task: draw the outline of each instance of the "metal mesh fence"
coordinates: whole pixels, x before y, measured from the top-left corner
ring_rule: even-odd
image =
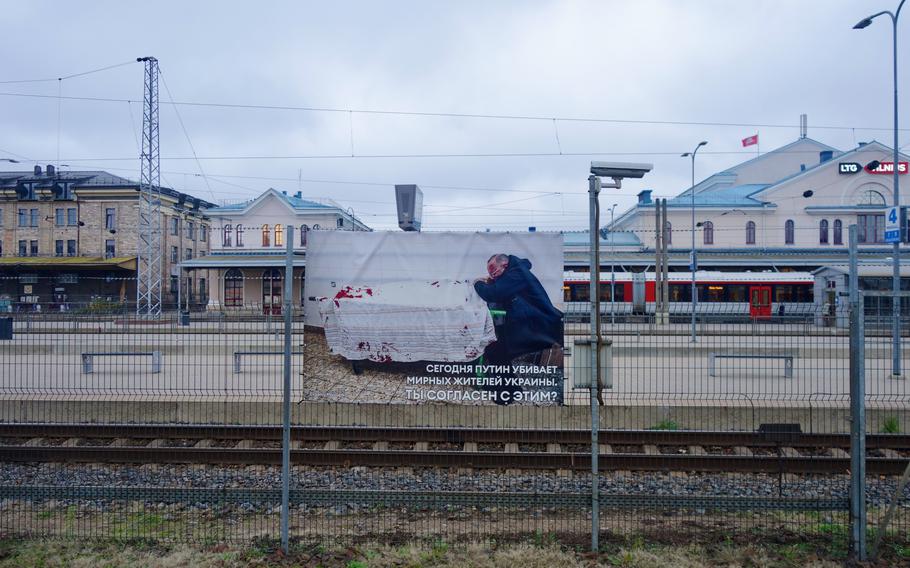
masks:
[[[12,310],[12,338],[0,341],[0,395],[4,433],[0,443],[0,523],[7,534],[212,542],[278,538],[281,497],[281,411],[284,341],[283,313],[270,305],[166,315],[152,321],[136,318],[127,304],[104,310],[87,304],[56,313]],[[669,322],[660,324],[650,303],[642,313],[610,313],[605,305],[601,333],[612,342],[600,373],[608,381],[599,398],[599,533],[607,539],[637,536],[673,541],[683,534],[705,539],[762,535],[845,548],[848,544],[850,353],[847,303],[832,309],[811,304],[755,319],[741,305],[700,306],[693,343],[685,304],[671,305]],[[589,303],[567,305],[564,344],[513,359],[508,370],[430,362],[349,361],[333,353],[322,328],[306,327],[296,300],[291,329],[292,456],[289,535],[298,541],[545,539],[584,543],[590,538],[592,505],[590,390],[575,386],[590,368],[577,343],[589,337]],[[866,491],[870,528],[882,517],[907,459],[900,433],[910,424],[906,380],[891,378],[890,325],[876,325],[885,315],[866,313],[865,368],[869,458]],[[905,492],[886,543],[905,542],[910,526]],[[508,391],[510,404],[499,404],[491,395]],[[910,347],[902,338],[904,361]]]

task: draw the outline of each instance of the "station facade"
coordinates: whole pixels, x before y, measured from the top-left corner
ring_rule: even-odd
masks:
[[[102,171],[60,171],[49,165],[44,169],[36,165],[33,170],[0,172],[0,311],[63,311],[135,302],[139,219],[139,183]],[[209,248],[209,222],[203,211],[214,204],[181,192],[161,187],[161,249],[165,307],[175,305],[177,298],[177,266],[182,260],[207,255]],[[191,291],[187,298],[194,302],[207,301],[207,283],[204,275],[198,275],[183,284]]]
[[[201,258],[197,258],[181,263],[181,269],[188,274],[205,272],[213,283],[207,305],[207,309],[235,311],[248,310],[269,315],[281,314],[283,283],[286,271],[287,227],[294,226],[292,246],[295,254],[294,265],[293,302],[297,307],[303,304],[307,240],[312,231],[336,230],[367,231],[371,230],[350,211],[329,200],[303,199],[300,192],[293,195],[270,188],[253,200],[207,209],[206,214],[212,221],[211,255]]]

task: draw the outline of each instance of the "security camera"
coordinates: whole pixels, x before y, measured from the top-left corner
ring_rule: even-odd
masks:
[[[653,164],[616,162],[609,162],[591,161],[590,173],[596,176],[602,177],[619,178],[641,178],[653,168]]]

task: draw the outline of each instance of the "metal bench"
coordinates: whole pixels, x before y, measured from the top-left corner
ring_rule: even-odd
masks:
[[[719,358],[763,359],[784,359],[785,368],[784,373],[785,378],[793,378],[793,362],[794,356],[791,354],[749,354],[727,353],[719,353],[711,352],[709,355],[709,376],[716,377],[715,368],[715,361]]]
[[[161,365],[161,352],[156,350],[149,352],[97,352],[81,353],[83,374],[89,374],[93,373],[93,360],[95,357],[110,356],[125,356],[129,357],[144,356],[151,356],[152,360],[152,373],[160,373]]]
[[[284,355],[284,351],[236,351],[233,353],[234,361],[234,374],[241,373],[241,360],[243,355],[258,355],[262,356],[275,355]],[[292,352],[291,355],[302,355],[302,352]]]

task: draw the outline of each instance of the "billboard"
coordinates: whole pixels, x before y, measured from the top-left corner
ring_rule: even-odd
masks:
[[[311,233],[308,245],[305,290],[307,325],[322,329],[327,364],[341,375],[338,365],[349,366],[352,372],[334,384],[351,381],[356,387],[333,393],[331,400],[370,403],[370,389],[356,389],[358,372],[367,374],[386,402],[417,403],[442,402],[466,404],[556,404],[563,400],[562,237],[558,234],[530,233],[448,233],[324,231]],[[313,389],[321,379],[314,376]]]

